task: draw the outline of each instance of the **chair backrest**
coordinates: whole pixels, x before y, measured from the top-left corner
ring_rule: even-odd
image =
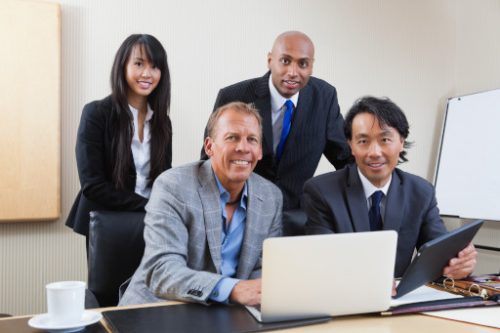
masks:
[[[283,211],[282,219],[283,231],[283,236],[296,236],[305,235],[305,225],[307,221],[307,216],[305,212],[301,209],[292,209]]]
[[[143,233],[145,212],[138,212],[94,211],[90,213],[89,246],[88,288],[95,296],[101,307],[117,305],[120,285],[133,275],[142,258],[144,250],[144,244]]]

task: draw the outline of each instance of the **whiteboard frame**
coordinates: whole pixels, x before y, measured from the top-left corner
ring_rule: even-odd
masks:
[[[491,155],[485,154],[480,150],[490,145],[488,135],[495,136],[491,133],[498,133],[491,147],[500,147],[500,122],[491,121],[491,124],[497,124],[499,128],[490,133],[482,128],[474,129],[474,123],[477,127],[490,125],[486,122],[489,118],[469,113],[472,112],[464,107],[456,107],[457,103],[471,103],[479,98],[483,99],[473,111],[480,114],[490,112],[494,119],[500,120],[500,88],[471,94],[453,97],[448,99],[446,112],[442,128],[434,178],[434,182],[438,204],[442,216],[447,216],[471,219],[483,219],[493,221],[500,221],[500,202],[494,203],[500,199],[493,195],[478,199],[477,195],[482,193],[479,189],[491,187],[498,183],[498,193],[500,189],[500,172],[483,172],[483,168],[495,168],[487,162],[495,158],[495,154]],[[451,112],[469,112],[466,116],[463,127],[472,125],[470,131],[459,132],[465,134],[457,136],[455,127],[449,127],[451,117],[461,119]],[[458,163],[450,162],[449,157],[456,145],[458,145],[463,144],[462,161],[457,159]],[[455,175],[469,178],[461,178],[461,182],[451,182],[447,177],[468,167],[470,173]],[[477,139],[472,143],[463,140],[472,132]],[[493,111],[485,110],[489,104],[490,99],[495,102]],[[453,144],[449,143],[447,135],[453,135]],[[473,187],[478,183],[482,185],[476,192]],[[467,153],[472,153],[472,159],[466,159]],[[500,149],[498,149],[498,163],[500,167]],[[488,178],[481,181],[480,176],[484,176],[485,173]],[[451,172],[443,176],[444,170]],[[469,121],[475,119],[479,121],[475,123]],[[479,177],[479,181],[475,181],[475,177]],[[480,103],[485,103],[483,109]],[[448,159],[443,162],[443,156]],[[450,187],[450,183],[457,184]],[[468,180],[473,184],[467,184]],[[483,193],[489,193],[485,189]],[[491,176],[498,176],[496,179]],[[485,156],[485,160],[480,159]],[[456,156],[451,156],[456,159]]]

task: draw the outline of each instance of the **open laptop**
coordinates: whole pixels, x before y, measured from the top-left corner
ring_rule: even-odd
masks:
[[[246,307],[259,322],[269,322],[384,311],[390,307],[396,253],[397,235],[396,231],[377,231],[375,232],[345,233],[339,234],[272,238],[265,240],[263,248],[262,281],[262,291],[260,311],[254,307]]]
[[[472,241],[473,238],[484,222],[483,220],[476,220],[472,222],[434,239],[422,245],[419,249],[414,259],[403,275],[400,282],[397,287],[395,299],[408,293],[425,284],[438,278],[442,275],[443,268],[448,264],[449,260],[453,258]]]

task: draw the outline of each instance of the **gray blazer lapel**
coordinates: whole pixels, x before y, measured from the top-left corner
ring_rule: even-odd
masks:
[[[357,166],[354,164],[349,167],[347,178],[347,185],[346,189],[347,193],[347,201],[349,209],[352,219],[353,231],[357,232],[366,231],[370,231],[370,226],[369,221],[368,210],[367,206],[366,199],[361,181],[357,170]]]
[[[392,174],[392,180],[388,192],[386,203],[384,219],[384,223],[383,229],[388,230],[392,230],[399,231],[405,208],[404,206],[406,201],[405,197],[406,193],[404,190],[404,185],[402,180],[399,176],[397,172],[394,171]]]
[[[272,220],[268,218],[266,219],[261,218],[260,212],[262,211],[264,200],[260,195],[259,187],[253,179],[255,177],[252,175],[247,182],[248,190],[248,202],[246,215],[245,232],[242,246],[240,254],[239,265],[237,271],[237,276],[245,278],[249,277],[261,255],[262,247],[262,243],[267,234]]]
[[[200,187],[198,191],[200,196],[201,201],[208,244],[212,260],[218,274],[220,273],[221,259],[221,248],[222,216],[220,208],[219,193],[215,180],[211,166],[211,162],[210,159],[203,163],[200,169],[199,176]]]

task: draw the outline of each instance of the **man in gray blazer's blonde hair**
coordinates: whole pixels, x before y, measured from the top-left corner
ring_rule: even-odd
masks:
[[[151,197],[146,209],[144,236],[146,246],[144,256],[127,289],[120,301],[120,305],[155,302],[170,299],[204,303],[212,302],[260,305],[262,244],[265,238],[281,235],[282,194],[280,190],[270,182],[252,172],[256,164],[262,157],[262,129],[259,113],[248,104],[234,102],[220,107],[209,119],[204,148],[210,160],[200,161],[168,170],[158,177],[153,186]]]

